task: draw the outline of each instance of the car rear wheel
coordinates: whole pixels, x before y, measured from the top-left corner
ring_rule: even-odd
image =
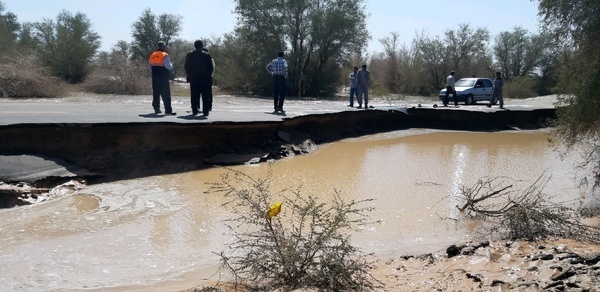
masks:
[[[473,104],[475,103],[474,98],[472,94],[470,94],[466,96],[465,100],[465,104],[468,105]]]

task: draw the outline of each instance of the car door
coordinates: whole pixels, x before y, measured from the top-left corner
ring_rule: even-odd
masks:
[[[482,99],[487,100],[491,100],[492,94],[493,83],[492,80],[488,79],[484,79],[483,82],[484,80],[485,89],[484,87]]]
[[[483,79],[477,79],[477,81],[476,81],[473,89],[474,93],[473,93],[475,100],[481,100],[485,98],[485,84]]]

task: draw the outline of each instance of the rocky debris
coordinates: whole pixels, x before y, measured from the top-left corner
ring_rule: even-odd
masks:
[[[399,290],[408,289],[412,290],[427,291],[439,289],[452,291],[470,289],[481,291],[515,290],[550,291],[598,291],[596,287],[600,287],[600,245],[590,251],[586,248],[584,253],[567,250],[564,244],[556,240],[553,247],[524,241],[496,242],[492,243],[488,241],[472,243],[455,244],[447,247],[444,254],[428,254],[421,256],[403,256],[385,263],[393,268],[394,273],[385,275],[386,289]]]
[[[309,153],[316,149],[317,145],[311,140],[306,140],[298,144],[291,144],[281,145],[277,151],[273,151],[269,153],[264,152],[246,153],[239,153],[218,154],[204,160],[205,163],[215,165],[231,165],[252,164],[264,162],[271,160],[280,159],[284,157],[292,157],[297,155],[301,155]]]
[[[292,144],[282,145],[279,151],[276,155],[282,157],[291,157],[296,155],[300,155],[309,153],[316,149],[317,145],[311,140],[305,140],[301,143],[296,145]]]
[[[219,154],[209,158],[205,159],[205,163],[216,165],[232,165],[249,164],[253,164],[258,163],[269,157],[269,153],[252,153],[248,154]]]
[[[8,208],[30,204],[29,202],[33,200],[37,200],[39,196],[50,191],[46,188],[38,188],[33,186],[28,183],[23,182],[10,184],[11,183],[0,182],[0,208]]]
[[[66,195],[82,189],[86,186],[84,181],[71,180],[51,188],[40,188],[24,182],[14,183],[10,183],[0,182],[0,208],[9,208],[39,203],[54,198]]]

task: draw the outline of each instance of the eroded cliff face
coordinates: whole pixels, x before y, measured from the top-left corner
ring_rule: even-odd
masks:
[[[91,182],[111,181],[153,175],[183,172],[206,168],[217,162],[212,158],[220,154],[245,155],[255,153],[263,159],[276,159],[295,150],[285,145],[312,145],[306,140],[318,144],[375,133],[412,128],[426,128],[483,131],[523,128],[533,129],[548,126],[555,118],[555,109],[486,112],[423,108],[409,108],[406,113],[397,111],[352,111],[327,114],[301,116],[277,122],[220,122],[189,124],[167,123],[114,123],[92,124],[21,124],[0,127],[0,155],[42,155],[66,161],[85,168],[99,175],[89,178]]]

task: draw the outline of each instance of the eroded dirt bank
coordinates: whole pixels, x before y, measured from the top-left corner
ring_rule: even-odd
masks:
[[[66,161],[90,170],[99,176],[88,178],[91,182],[110,181],[153,175],[173,173],[202,169],[215,163],[211,158],[223,154],[252,154],[263,159],[274,159],[304,150],[289,145],[299,145],[309,140],[317,144],[335,141],[340,139],[382,132],[412,128],[428,128],[477,131],[488,131],[520,128],[533,129],[548,126],[555,118],[555,109],[486,112],[423,108],[409,108],[406,112],[373,110],[306,115],[275,122],[221,122],[190,124],[170,123],[115,123],[93,124],[20,124],[0,127],[0,155],[42,155]]]

